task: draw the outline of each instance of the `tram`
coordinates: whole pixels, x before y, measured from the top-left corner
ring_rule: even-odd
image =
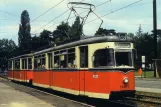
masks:
[[[28,82],[33,85],[45,88],[49,88],[58,91],[75,95],[80,96],[85,96],[93,98],[108,99],[115,97],[133,97],[135,92],[135,87],[134,62],[135,54],[133,41],[129,36],[111,35],[107,36],[91,37],[83,37],[78,40],[69,42],[64,44],[60,44],[47,49],[35,52],[31,54],[27,54],[16,57],[9,59],[9,67],[8,78],[15,81]]]

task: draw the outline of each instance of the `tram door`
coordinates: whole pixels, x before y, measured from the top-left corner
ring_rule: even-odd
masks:
[[[85,95],[86,83],[85,85],[86,81],[86,78],[85,80],[86,74],[86,68],[88,68],[88,46],[81,46],[83,47],[79,47],[80,52],[79,50],[80,54],[80,64],[79,77],[80,77],[79,80],[80,81],[79,84],[79,94],[81,95]]]

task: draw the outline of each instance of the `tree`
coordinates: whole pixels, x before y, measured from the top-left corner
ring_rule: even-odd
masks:
[[[134,38],[134,33],[129,33],[126,35],[132,38]]]
[[[44,31],[40,33],[40,47],[49,46],[50,45],[52,41],[52,37],[51,36],[52,32],[47,30],[42,30]]]
[[[59,42],[64,41],[70,38],[69,33],[70,29],[70,25],[69,27],[68,23],[62,22],[61,24],[57,26],[57,29],[53,31],[53,41],[55,42]]]
[[[138,61],[136,62],[140,65],[138,66],[141,66],[141,56],[146,56],[146,62],[151,63],[152,63],[152,60],[154,56],[154,51],[153,46],[154,48],[153,40],[153,36],[151,34],[147,33],[142,33],[141,36],[134,36],[134,42],[135,48],[137,51],[138,57]]]
[[[100,28],[96,31],[95,36],[108,36],[112,34],[113,35],[117,34],[116,33],[114,29],[109,29],[109,30],[101,28]]]
[[[32,47],[32,51],[35,51],[40,48],[40,37],[35,35],[36,36],[32,37],[31,42]]]
[[[82,36],[83,31],[82,26],[80,21],[80,17],[78,16],[77,16],[73,25],[71,26],[70,33],[71,38],[74,37],[78,37]]]
[[[0,41],[0,67],[2,70],[2,71],[6,69],[7,67],[7,63],[8,61],[7,60],[17,54],[15,50],[17,49],[17,47],[13,40],[3,39],[1,40]]]
[[[21,15],[21,24],[19,26],[19,30],[18,35],[19,35],[18,39],[20,51],[22,52],[26,51],[30,51],[31,47],[31,39],[30,28],[31,30],[30,25],[30,20],[28,12],[25,10],[24,10]]]
[[[138,29],[138,32],[136,32],[136,36],[140,36],[139,37],[141,36],[143,32],[142,30],[141,23]]]

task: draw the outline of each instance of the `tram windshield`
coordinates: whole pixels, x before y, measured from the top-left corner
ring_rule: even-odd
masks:
[[[132,66],[132,52],[130,51],[117,51],[116,50],[115,55],[116,66]]]
[[[95,51],[93,59],[94,65],[94,67],[102,67],[105,66],[103,67],[108,66],[114,66],[115,65],[114,60],[114,50],[112,49],[100,49],[96,51]]]
[[[132,66],[133,63],[131,62],[133,61],[132,58],[132,50],[115,50],[115,51],[114,53],[114,49],[98,49],[100,50],[96,50],[93,56],[93,67],[112,67],[116,66],[114,67],[128,66]]]

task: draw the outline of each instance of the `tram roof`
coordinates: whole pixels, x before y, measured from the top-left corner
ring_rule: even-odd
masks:
[[[15,57],[8,59],[11,60],[24,57],[29,57],[33,55],[34,54],[29,53],[31,54],[26,54]]]
[[[50,48],[39,51],[34,53],[34,55],[39,54],[46,52],[49,52],[55,50],[66,48],[77,46],[82,45],[97,43],[106,42],[133,42],[133,39],[130,37],[126,36],[125,39],[122,39],[118,36],[114,35],[110,36],[112,35],[108,36],[98,36],[86,37],[82,37],[80,40],[65,44],[59,45],[60,46],[55,46]]]

